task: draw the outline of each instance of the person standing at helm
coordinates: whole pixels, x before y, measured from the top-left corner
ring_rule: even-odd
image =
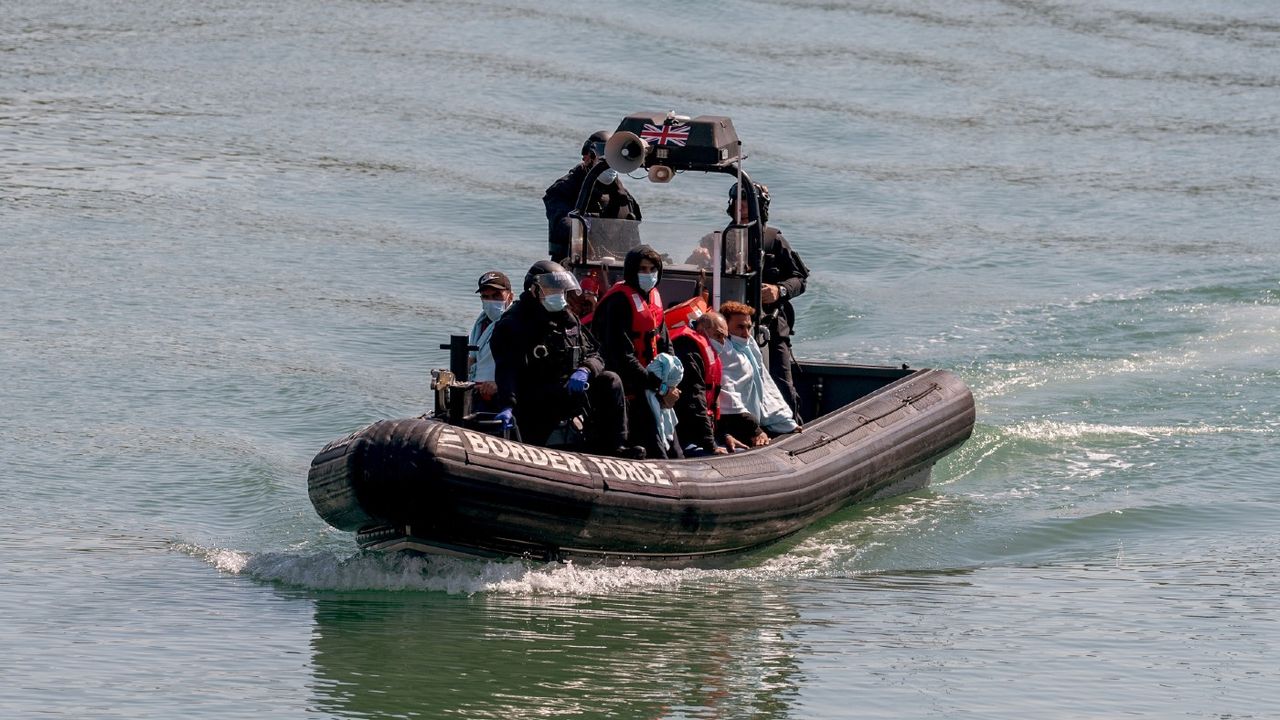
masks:
[[[541,261],[531,266],[525,277],[522,294],[497,323],[490,342],[495,363],[496,392],[494,405],[503,409],[494,417],[509,428],[517,418],[523,442],[543,445],[559,423],[586,411],[589,420],[586,424],[588,448],[597,453],[635,457],[643,453],[626,446],[627,424],[622,382],[616,374],[606,370],[594,342],[573,313],[569,312],[566,294],[580,289],[574,275],[555,262]]]
[[[647,368],[660,352],[670,352],[670,344],[664,320],[663,303],[657,287],[662,272],[662,258],[652,247],[641,245],[630,250],[625,258],[623,280],[616,283],[601,297],[592,318],[592,331],[599,342],[606,367],[614,371],[621,377],[628,400],[628,413],[632,444],[644,446],[650,457],[666,457],[665,443],[660,439],[656,422],[644,399],[644,390],[660,391],[664,383],[662,379],[648,372]],[[679,388],[669,388],[660,401],[664,407],[672,408],[679,397]]]
[[[755,183],[759,207],[763,252],[760,324],[768,330],[769,371],[788,406],[798,414],[799,399],[792,376],[792,367],[795,362],[791,346],[791,337],[795,324],[795,312],[791,300],[805,292],[809,270],[778,229],[768,225],[770,195],[766,186]],[[739,202],[737,183],[729,190],[729,202],[726,211],[736,224],[746,224],[748,220],[747,202]]]
[[[513,300],[511,285],[507,276],[499,271],[488,271],[479,278],[476,293],[481,294],[482,310],[476,319],[469,334],[469,344],[478,348],[469,354],[468,380],[476,383],[476,391],[481,401],[479,409],[488,410],[497,390],[494,361],[490,345],[494,327]]]
[[[558,262],[566,258],[570,250],[571,225],[568,216],[575,208],[588,171],[603,158],[605,145],[613,133],[602,129],[588,137],[581,149],[582,161],[547,188],[543,198],[549,226],[549,238],[548,251],[553,261]],[[616,171],[608,168],[599,176],[585,210],[586,215],[637,220],[642,220],[639,205],[626,189]]]

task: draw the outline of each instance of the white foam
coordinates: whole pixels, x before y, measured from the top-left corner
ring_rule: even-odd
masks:
[[[490,593],[516,595],[552,595],[593,596],[625,591],[670,590],[687,583],[759,580],[813,576],[849,552],[843,544],[811,539],[790,553],[769,559],[754,567],[718,570],[706,569],[656,569],[632,566],[585,565],[570,563],[535,563],[515,560],[486,561],[404,553],[357,553],[347,556],[334,553],[265,552],[256,553],[220,548],[207,548],[186,544],[175,544],[174,548],[203,560],[219,571],[265,581],[321,590],[350,590],[438,591],[453,594]]]
[[[1218,333],[1203,340],[1210,345],[1212,355],[1217,363],[1228,364],[1230,360],[1251,359],[1261,355],[1270,357],[1280,351],[1280,307],[1272,305],[1235,306],[1225,309],[1217,319]]]
[[[820,528],[774,554],[745,559],[747,566],[722,569],[658,569],[636,566],[611,566],[591,564],[469,559],[409,553],[380,553],[338,549],[328,531],[308,547],[293,544],[289,550],[257,552],[173,542],[170,547],[204,561],[217,571],[265,582],[317,590],[354,591],[409,591],[544,597],[582,597],[623,593],[668,592],[687,585],[750,585],[808,578],[846,577],[860,572],[859,559],[885,545],[885,538],[901,533],[927,532],[941,522],[951,504],[964,501],[954,497],[929,495],[906,498],[854,519]]]
[[[974,383],[974,393],[985,400],[1007,395],[1017,391],[1033,389],[1048,385],[1057,385],[1123,375],[1159,374],[1194,366],[1200,361],[1201,353],[1197,350],[1184,348],[1173,353],[1166,352],[1111,359],[1080,358],[1063,361],[1040,361],[1018,362],[992,366],[984,372],[988,377],[977,379]]]
[[[1089,437],[1133,436],[1151,439],[1162,437],[1208,435],[1224,433],[1243,433],[1266,434],[1274,432],[1274,428],[1251,428],[1235,426],[1187,425],[1111,425],[1096,423],[1078,422],[1032,421],[1005,427],[1004,432],[1012,436],[1041,441],[1071,440]]]

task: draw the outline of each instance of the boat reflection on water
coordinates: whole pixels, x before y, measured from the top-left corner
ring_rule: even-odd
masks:
[[[477,718],[548,717],[738,717],[771,718],[789,716],[800,679],[793,645],[786,637],[798,614],[776,594],[745,587],[721,593],[675,589],[584,597],[479,594],[462,596],[433,593],[344,593],[317,598],[312,648],[317,709],[343,717],[456,717]]]

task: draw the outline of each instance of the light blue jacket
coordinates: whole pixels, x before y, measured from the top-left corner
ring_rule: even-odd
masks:
[[[481,325],[488,317],[482,311],[473,324],[469,337],[469,344],[477,346],[479,350],[469,353],[469,367],[468,380],[475,382],[495,381],[495,364],[490,347],[490,341],[496,322],[491,322],[481,331]]]
[[[749,413],[756,418],[761,426],[774,432],[783,433],[794,431],[798,426],[790,410],[764,364],[763,357],[758,345],[753,340],[731,339],[722,343],[713,343],[722,362],[722,382],[719,403],[721,412],[727,414]]]

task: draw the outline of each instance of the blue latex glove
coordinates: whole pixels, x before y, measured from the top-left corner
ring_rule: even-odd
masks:
[[[511,429],[514,425],[513,408],[506,408],[496,414],[494,419],[501,422],[504,429]]]
[[[586,391],[588,387],[589,375],[587,369],[579,368],[572,373],[566,385],[567,389],[573,393],[582,393]]]

